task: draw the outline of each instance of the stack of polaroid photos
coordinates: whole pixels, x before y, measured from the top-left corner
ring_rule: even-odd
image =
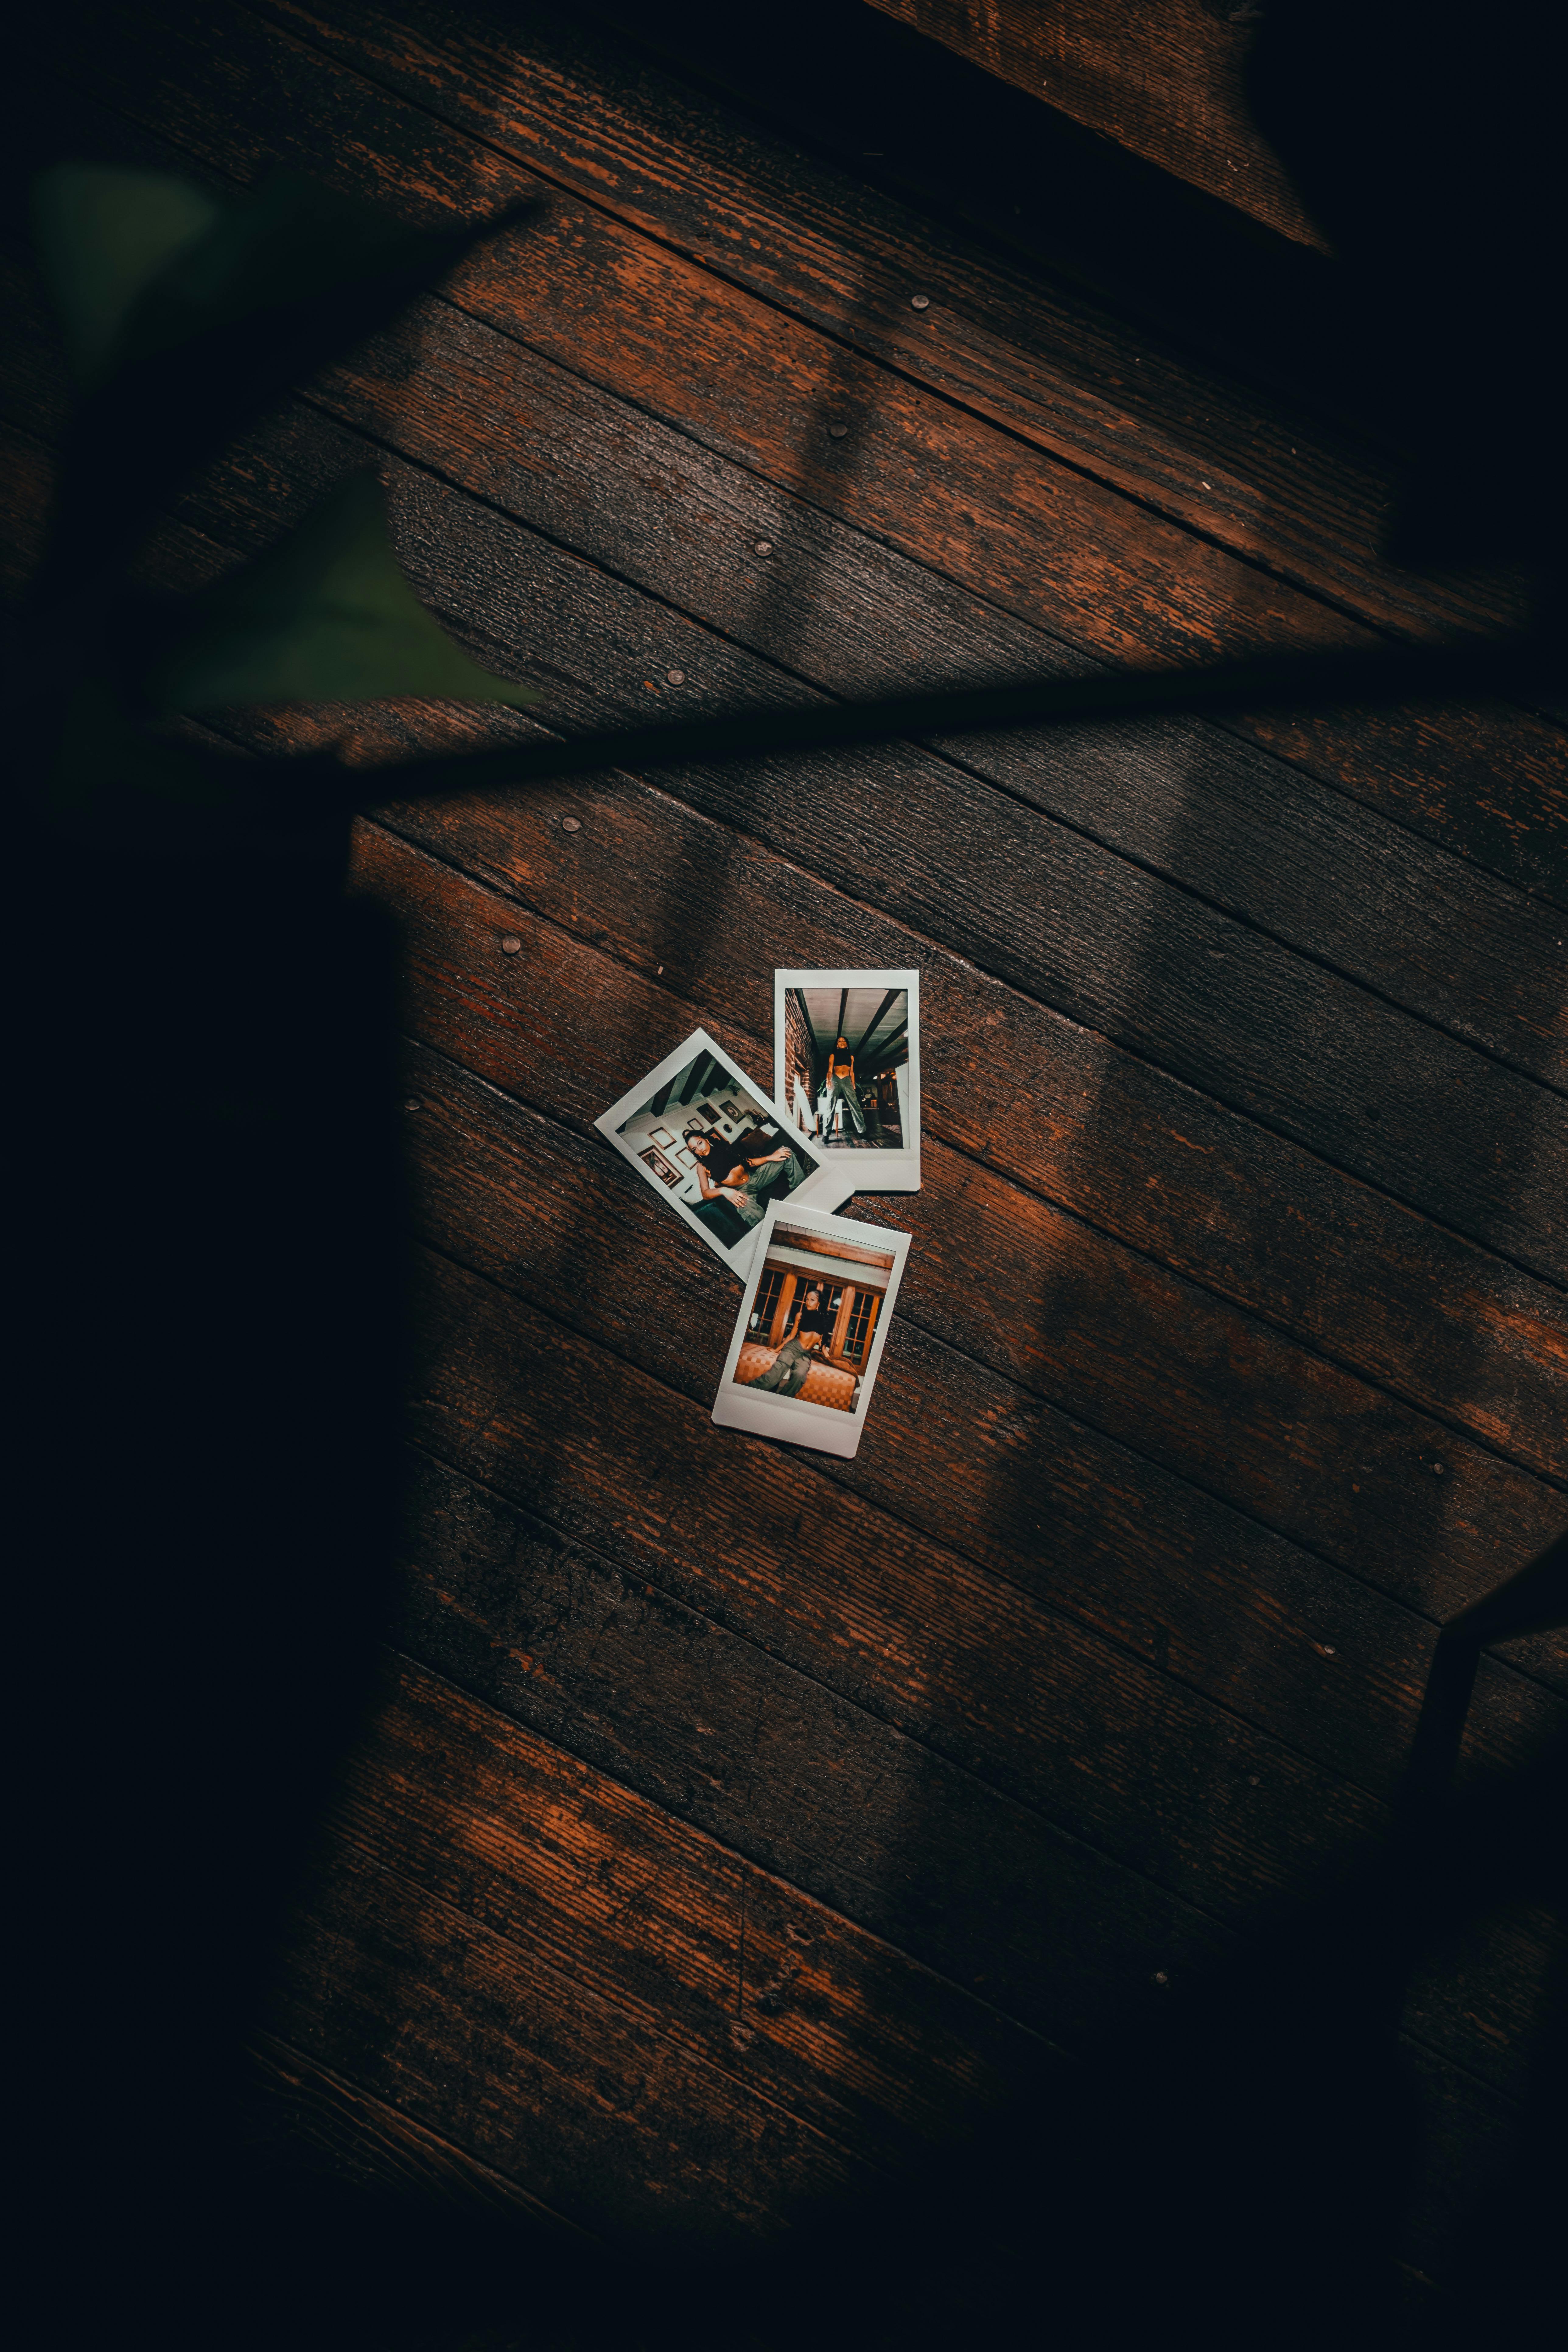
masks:
[[[757,1087],[705,1032],[698,1028],[597,1120],[597,1128],[743,1282],[743,1295],[712,1414],[714,1421],[847,1457],[857,1452],[910,1240],[907,1234],[832,1213],[858,1192],[920,1189],[919,973],[911,970],[779,970],[774,976],[774,1079],[771,1094]]]

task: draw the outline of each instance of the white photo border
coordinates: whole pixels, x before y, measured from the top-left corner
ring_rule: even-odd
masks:
[[[816,1209],[798,1207],[799,1192],[784,1202],[772,1202],[753,1244],[754,1253],[711,1413],[713,1423],[849,1459],[856,1454],[870,1403],[911,1240],[910,1234]],[[776,1226],[781,1223],[887,1250],[893,1261],[853,1413],[795,1398],[784,1398],[739,1384],[734,1377],[752,1307]]]
[[[774,969],[774,1102],[787,1107],[791,1131],[800,1132],[788,1097],[785,1005],[789,990],[809,987],[874,987],[906,990],[909,1005],[909,1046],[904,1149],[824,1155],[853,1164],[853,1178],[844,1195],[921,1190],[920,971],[868,967]]]
[[[616,1130],[647,1108],[650,1096],[705,1052],[767,1112],[786,1137],[796,1132],[774,1098],[742,1069],[734,1057],[703,1029],[699,1026],[594,1122],[597,1129],[662,1201],[705,1243],[731,1272],[744,1281],[763,1226],[756,1227],[728,1249],[641,1158],[637,1148],[623,1139]],[[817,1168],[788,1198],[792,1208],[812,1201],[818,1208],[836,1208],[854,1193],[854,1172],[831,1164],[826,1155],[806,1146]]]

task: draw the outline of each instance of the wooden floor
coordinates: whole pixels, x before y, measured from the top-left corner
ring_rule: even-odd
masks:
[[[389,805],[356,824],[353,883],[399,927],[404,1124],[416,1240],[405,1549],[381,1686],[255,2027],[277,2132],[305,2161],[626,2261],[748,2260],[877,2210],[889,2184],[960,2180],[1023,2113],[1069,2171],[1090,2083],[1278,1952],[1379,1853],[1439,1623],[1524,1562],[1565,1524],[1567,798],[1562,731],[1524,708],[1427,706],[1016,733]],[[1376,451],[858,178],[563,8],[521,12],[368,0],[47,11],[24,107],[30,152],[147,162],[227,187],[282,160],[433,222],[543,202],[382,337],[306,388],[184,499],[150,559],[155,577],[188,584],[265,544],[348,470],[379,464],[410,576],[481,662],[543,690],[532,718],[429,709],[257,715],[227,731],[279,753],[350,734],[365,762],[421,743],[1241,651],[1416,640],[1518,617],[1517,577],[1395,572],[1377,553],[1389,469]],[[698,1024],[766,1079],[774,964],[921,968],[926,1146],[919,1195],[855,1204],[915,1238],[860,1455],[839,1464],[713,1428],[707,1415],[738,1302],[734,1281],[595,1137],[595,1117]],[[1524,2145],[1555,1928],[1548,1908],[1510,1898],[1424,1956],[1398,2021],[1409,2131],[1379,2182],[1409,2294],[1436,2297]],[[68,395],[54,336],[15,240],[0,442],[22,576]],[[1483,1662],[1465,1769],[1500,1781],[1541,1755],[1562,1719],[1563,1652],[1540,1639]]]

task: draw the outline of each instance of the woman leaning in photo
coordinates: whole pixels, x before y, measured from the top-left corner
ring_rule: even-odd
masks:
[[[701,1200],[727,1202],[749,1227],[761,1223],[770,1197],[787,1195],[804,1180],[805,1171],[788,1143],[773,1149],[757,1130],[727,1142],[714,1131],[690,1127],[683,1131],[683,1140],[693,1154]]]

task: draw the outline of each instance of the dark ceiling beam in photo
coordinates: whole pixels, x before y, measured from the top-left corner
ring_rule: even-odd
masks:
[[[895,987],[888,991],[878,1005],[872,1017],[862,1031],[856,1052],[863,1051],[889,1009],[904,992],[901,988]]]
[[[671,1079],[664,1084],[658,1091],[647,1107],[650,1114],[656,1117],[663,1114],[675,1080]]]

